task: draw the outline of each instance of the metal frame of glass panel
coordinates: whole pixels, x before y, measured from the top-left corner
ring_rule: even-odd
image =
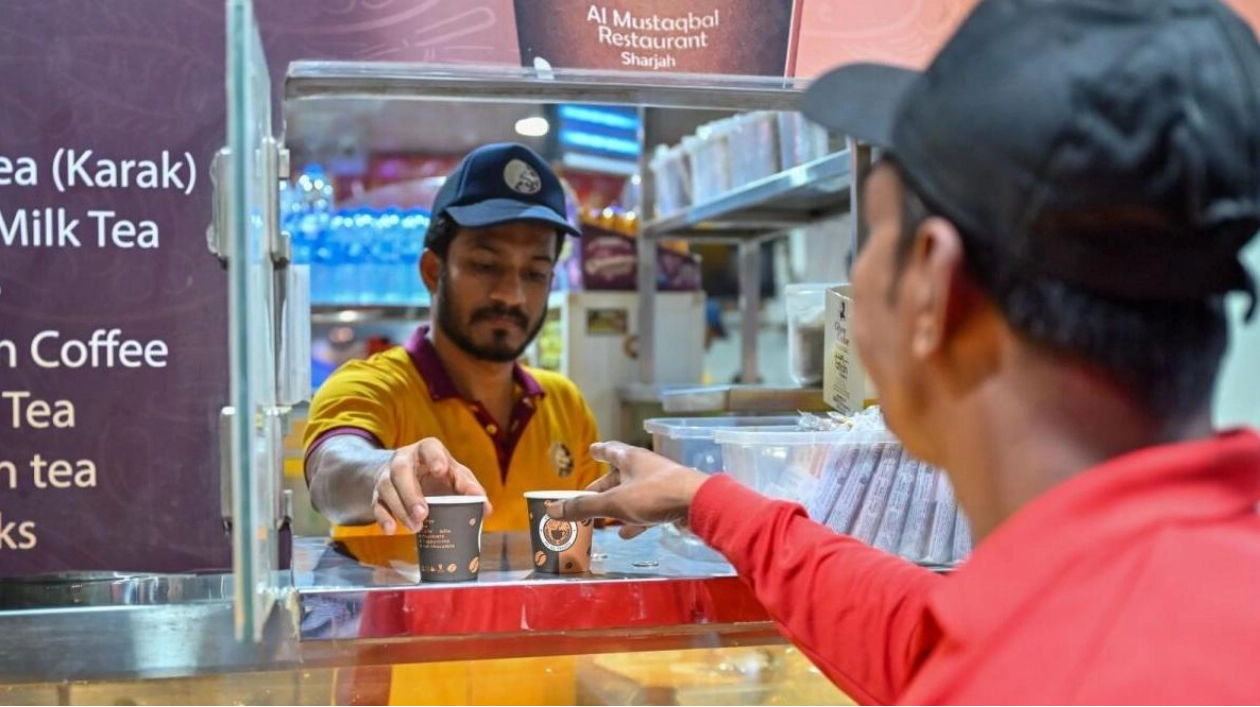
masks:
[[[278,561],[277,500],[283,415],[277,404],[276,385],[275,272],[272,255],[280,238],[277,225],[278,151],[271,133],[271,86],[251,0],[227,0],[227,100],[228,114],[227,179],[220,186],[226,190],[226,253],[220,253],[228,263],[229,303],[229,340],[231,381],[230,456],[233,557],[236,631],[238,639],[261,640],[264,623],[275,600],[272,577]]]

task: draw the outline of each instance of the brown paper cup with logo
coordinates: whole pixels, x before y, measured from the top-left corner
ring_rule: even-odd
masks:
[[[588,572],[591,562],[592,532],[592,520],[568,521],[552,519],[546,513],[546,502],[565,500],[594,493],[586,491],[537,491],[524,494],[528,507],[534,569],[539,572],[558,574]]]
[[[425,499],[429,508],[429,514],[416,537],[421,578],[421,582],[456,582],[476,580],[479,572],[482,528],[486,496],[430,496]]]

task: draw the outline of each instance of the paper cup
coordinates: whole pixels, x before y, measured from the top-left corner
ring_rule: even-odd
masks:
[[[477,580],[480,564],[481,536],[486,496],[432,496],[425,499],[429,507],[429,514],[416,538],[421,578],[421,582],[456,582]]]
[[[586,491],[537,491],[524,494],[528,506],[534,569],[539,572],[558,574],[585,572],[589,570],[591,562],[592,520],[576,521],[555,520],[547,516],[545,504],[550,501],[565,500],[594,493]]]

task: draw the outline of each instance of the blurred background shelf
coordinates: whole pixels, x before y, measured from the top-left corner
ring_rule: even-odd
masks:
[[[765,386],[724,385],[690,388],[671,388],[659,392],[664,411],[673,414],[692,414],[722,412],[741,413],[781,413],[786,411],[807,412],[826,412],[831,409],[824,403],[821,388],[785,388]]]
[[[643,232],[650,238],[719,239],[735,239],[763,237],[823,220],[848,210],[851,163],[849,150],[843,150],[750,183],[709,201],[691,206],[675,214],[654,220],[645,225]]]

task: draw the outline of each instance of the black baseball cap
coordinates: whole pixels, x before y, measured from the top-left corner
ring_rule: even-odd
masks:
[[[425,246],[430,247],[434,232],[432,225],[444,214],[460,226],[471,228],[486,227],[514,221],[538,221],[555,225],[560,232],[580,236],[580,231],[567,219],[565,192],[559,179],[543,158],[527,146],[515,143],[495,143],[482,146],[467,154],[448,176],[435,198],[430,225],[425,237]]]
[[[1132,300],[1193,300],[1239,291],[1249,292],[1255,310],[1256,286],[1237,256],[1260,227],[1260,48],[1251,29],[1225,5],[1214,0],[982,0],[923,73],[886,65],[852,64],[823,75],[805,93],[803,111],[812,120],[891,154],[907,182],[932,210],[952,220],[963,232],[1014,259],[1016,265],[1099,293]]]

